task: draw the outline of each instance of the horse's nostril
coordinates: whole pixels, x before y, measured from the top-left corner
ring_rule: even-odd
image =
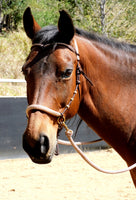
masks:
[[[40,146],[41,144],[40,149],[42,154],[46,154],[48,152],[49,148],[49,142],[48,137],[42,134],[40,136]]]

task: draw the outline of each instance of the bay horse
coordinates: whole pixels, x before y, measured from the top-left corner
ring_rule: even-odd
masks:
[[[54,26],[49,26],[41,28],[33,17],[30,7],[25,10],[23,17],[24,28],[27,35],[32,41],[31,51],[22,69],[24,75],[27,83],[28,117],[28,124],[23,136],[23,147],[34,163],[42,164],[51,162],[56,147],[58,130],[59,128],[58,121],[71,118],[77,113],[98,135],[115,149],[126,162],[128,166],[136,163],[136,46],[131,44],[116,41],[93,33],[89,33],[80,29],[74,27],[72,19],[66,11],[62,10],[58,21],[58,27]],[[136,187],[136,168],[130,171],[133,181]]]

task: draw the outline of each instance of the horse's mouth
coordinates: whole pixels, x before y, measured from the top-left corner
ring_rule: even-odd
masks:
[[[52,157],[54,156],[51,156],[47,158],[43,156],[44,157],[37,158],[29,155],[32,161],[37,164],[47,164],[51,162],[52,161]]]
[[[34,154],[34,152],[30,153],[31,152],[28,153],[27,151],[27,153],[33,162],[39,164],[47,164],[51,162],[54,155],[54,151],[51,155],[41,154]]]
[[[57,155],[55,156],[59,155],[58,143],[57,145],[56,143],[56,147],[55,151],[51,154],[53,155],[48,155],[48,157],[45,155],[44,154],[42,155],[38,158],[39,157],[35,157],[31,155],[29,155],[29,156],[34,163],[41,164],[47,164],[51,162],[54,155]]]

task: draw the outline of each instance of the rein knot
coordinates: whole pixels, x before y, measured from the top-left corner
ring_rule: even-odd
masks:
[[[65,133],[68,138],[71,137],[72,137],[73,133],[73,130],[69,129],[65,131]]]

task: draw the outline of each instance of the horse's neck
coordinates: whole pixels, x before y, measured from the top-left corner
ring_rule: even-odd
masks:
[[[108,134],[108,132],[113,132],[119,130],[119,126],[120,126],[122,133],[128,128],[132,117],[136,117],[134,112],[132,113],[134,106],[136,110],[136,105],[132,101],[134,97],[136,103],[136,90],[135,92],[136,84],[136,60],[134,60],[134,56],[132,56],[118,49],[113,49],[108,45],[106,50],[105,45],[94,42],[87,41],[81,38],[78,42],[79,46],[79,50],[81,62],[81,66],[91,80],[94,86],[89,85],[84,79],[82,82],[82,100],[80,106],[79,113],[83,120],[85,120],[90,127],[91,127],[102,136],[105,138]],[[133,73],[130,69],[132,64],[133,68]],[[131,112],[131,118],[130,116],[129,112]],[[128,109],[126,112],[126,108]]]

